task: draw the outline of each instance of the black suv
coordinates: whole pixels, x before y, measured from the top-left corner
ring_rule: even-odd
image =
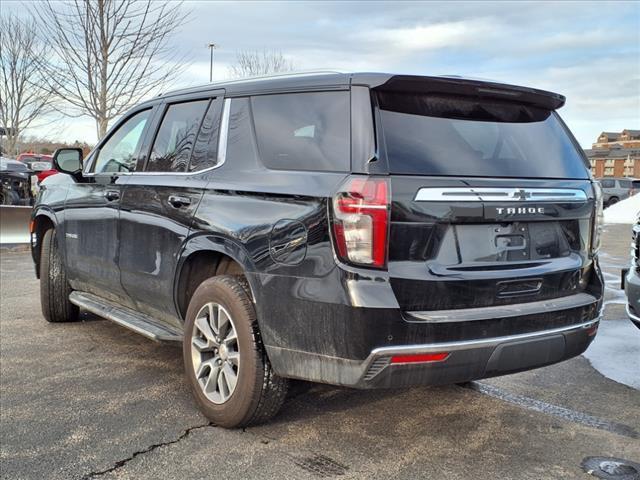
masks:
[[[69,175],[55,175],[45,180],[32,216],[32,254],[41,283],[42,312],[50,323],[78,319],[78,306],[159,341],[182,342],[186,373],[201,410],[216,424],[231,427],[264,421],[277,412],[286,394],[289,378],[361,388],[373,388],[463,382],[552,364],[582,353],[595,337],[602,305],[603,283],[597,260],[602,199],[580,148],[555,111],[565,103],[562,96],[541,90],[460,78],[330,72],[244,80],[168,93],[138,106],[123,117],[83,162],[78,149],[56,151],[55,168]]]

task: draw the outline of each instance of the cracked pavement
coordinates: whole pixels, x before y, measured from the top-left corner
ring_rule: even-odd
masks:
[[[93,315],[83,314],[83,321],[75,324],[46,324],[40,312],[38,286],[28,253],[0,251],[0,477],[10,479],[139,479],[235,477],[240,478],[440,478],[589,479],[579,465],[586,456],[611,456],[640,462],[640,392],[599,373],[585,356],[538,370],[487,380],[474,385],[377,391],[361,391],[318,385],[299,385],[272,423],[242,430],[225,430],[212,425],[197,411],[183,376],[180,348],[157,344]],[[622,329],[629,357],[615,360],[630,365],[640,358],[640,331],[627,321],[616,283],[620,267],[627,264],[629,226],[607,226],[602,258],[608,276],[607,305],[600,335],[614,327]]]

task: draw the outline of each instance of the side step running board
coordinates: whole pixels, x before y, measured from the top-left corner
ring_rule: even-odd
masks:
[[[153,340],[161,342],[181,342],[183,337],[182,333],[169,327],[146,315],[108,301],[97,296],[89,293],[75,291],[71,293],[69,298],[70,302],[88,311],[142,335]]]

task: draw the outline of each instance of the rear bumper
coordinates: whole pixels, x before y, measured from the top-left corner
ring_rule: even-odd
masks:
[[[274,370],[279,376],[360,388],[376,388],[457,383],[535,368],[561,361],[581,354],[592,341],[602,308],[602,280],[597,265],[587,290],[553,299],[450,310],[407,311],[400,308],[387,278],[366,277],[362,274],[348,276],[339,280],[324,278],[314,279],[260,274],[251,279],[256,293],[256,306],[263,342]],[[443,361],[428,363],[397,364],[390,362],[393,355],[435,353],[446,352],[450,355]],[[284,293],[288,301],[282,301]]]
[[[435,385],[457,383],[522,371],[556,363],[576,356],[585,351],[595,336],[599,320],[595,319],[581,324],[525,334],[455,342],[375,348],[363,362],[281,348],[268,347],[269,356],[277,371],[284,368],[289,377],[365,389],[402,387],[418,385]],[[444,361],[404,364],[391,363],[394,356],[442,353],[449,353]]]

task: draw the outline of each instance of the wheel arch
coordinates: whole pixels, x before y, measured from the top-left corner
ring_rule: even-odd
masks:
[[[42,240],[46,231],[53,228],[57,228],[58,224],[55,214],[53,212],[46,209],[41,208],[33,212],[30,228],[31,238],[30,242],[32,257],[34,262],[36,277],[40,279],[40,272]]]
[[[207,234],[194,237],[188,240],[182,249],[174,280],[174,300],[179,318],[184,321],[189,302],[195,290],[202,281],[217,275],[232,275],[243,276],[246,281],[251,299],[255,301],[255,286],[252,276],[246,274],[254,271],[254,264],[247,252],[237,241],[221,236]]]

